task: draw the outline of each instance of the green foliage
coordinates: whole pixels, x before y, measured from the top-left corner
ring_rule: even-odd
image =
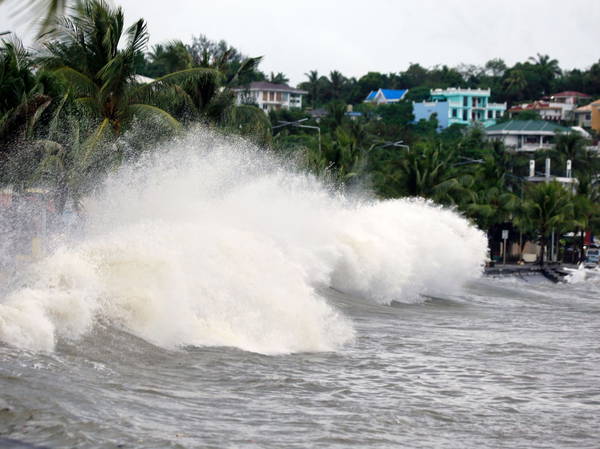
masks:
[[[145,65],[141,72],[144,75],[153,78],[160,77],[176,71],[188,69],[192,67],[192,57],[184,43],[178,40],[169,42],[165,44],[159,44],[155,45],[149,55],[149,60]]]
[[[544,264],[544,248],[551,233],[555,230],[559,232],[566,230],[573,222],[573,196],[562,185],[554,181],[552,182],[535,184],[526,189],[525,194],[525,199],[521,204],[520,210],[515,219],[518,226],[525,231],[535,231],[539,235],[542,252],[539,263]]]

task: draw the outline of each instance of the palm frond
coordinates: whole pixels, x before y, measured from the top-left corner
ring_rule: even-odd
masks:
[[[65,79],[73,89],[75,96],[95,96],[98,92],[98,87],[89,77],[71,67],[64,66],[54,71]]]
[[[158,107],[146,104],[133,104],[128,107],[134,115],[158,117],[162,121],[168,124],[172,128],[176,130],[181,130],[181,123],[172,116],[169,113]]]

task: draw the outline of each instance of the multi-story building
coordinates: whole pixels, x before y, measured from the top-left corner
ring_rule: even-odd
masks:
[[[413,113],[416,121],[429,118],[435,112],[441,129],[454,124],[469,125],[479,123],[488,126],[496,123],[496,119],[501,117],[506,112],[506,103],[491,103],[489,100],[491,93],[490,89],[446,88],[448,89],[434,89],[430,91],[430,100],[418,103],[413,102]]]
[[[302,108],[302,96],[309,93],[303,90],[297,89],[284,84],[278,84],[262,82],[253,82],[244,87],[233,89],[236,94],[236,104],[255,104],[262,110],[266,112],[273,110],[296,108]]]
[[[561,110],[561,120],[565,121],[574,120],[574,110],[582,103],[589,101],[591,95],[575,91],[564,91],[542,98],[554,107],[559,107]]]
[[[540,118],[543,120],[557,121],[564,120],[564,109],[562,104],[539,101],[536,101],[532,103],[524,103],[511,107],[508,111],[509,115],[511,118],[520,113],[526,111],[530,111],[538,113]]]

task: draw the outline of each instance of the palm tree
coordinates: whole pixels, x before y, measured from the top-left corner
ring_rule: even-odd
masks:
[[[42,60],[45,66],[53,69],[67,81],[78,103],[92,115],[100,119],[100,123],[93,135],[93,141],[98,141],[111,128],[117,136],[122,133],[123,127],[131,121],[134,116],[155,118],[175,129],[180,126],[178,121],[165,110],[152,104],[163,91],[184,82],[201,81],[216,83],[217,72],[210,69],[188,69],[172,73],[157,79],[150,83],[141,85],[135,82],[135,56],[145,48],[148,38],[145,23],[141,18],[124,32],[124,16],[121,8],[112,9],[104,0],[90,0],[78,5],[73,16],[62,18],[55,33],[57,40],[44,43],[47,54]],[[124,45],[119,45],[124,33],[127,37]]]
[[[181,70],[192,68],[192,58],[187,48],[183,42],[179,40],[175,40],[162,44],[158,44],[154,46],[148,56],[149,60],[145,74],[150,77],[159,77]]]
[[[304,75],[307,76],[308,80],[307,84],[311,105],[314,109],[318,100],[319,90],[319,79],[318,71],[312,70]]]
[[[271,71],[269,78],[269,82],[276,84],[285,84],[289,83],[289,79],[284,73],[280,72],[279,71],[276,75],[272,72]]]
[[[45,109],[49,106],[51,99],[48,95],[44,94],[42,88],[32,70],[32,63],[29,53],[25,50],[20,41],[16,40],[2,41],[0,48],[0,166],[5,167],[4,163],[11,148],[15,147],[15,140],[19,140],[30,136],[36,123]]]
[[[533,186],[528,189],[520,211],[515,220],[518,226],[525,231],[534,231],[538,233],[541,247],[540,265],[544,265],[544,254],[548,238],[554,230],[561,231],[572,222],[573,214],[573,197],[559,182],[553,181],[548,183],[541,183]]]
[[[411,147],[410,151],[406,151],[395,165],[395,170],[392,175],[394,180],[400,185],[400,190],[404,195],[428,198],[440,203],[455,204],[460,196],[466,193],[457,176],[458,174],[452,166],[456,156],[450,148],[445,148],[434,142],[426,142]]]
[[[69,3],[73,3],[66,0],[32,0],[24,3],[23,9],[30,9],[29,14],[33,17],[41,17],[40,27],[38,31],[38,37],[47,32],[53,25],[57,17],[65,11]],[[6,1],[4,0],[0,0],[0,5]]]
[[[551,59],[549,55],[544,55],[537,53],[536,57],[530,57],[529,60],[531,62],[537,67],[538,71],[541,76],[542,80],[542,85],[544,90],[543,94],[549,94],[550,92],[551,83],[558,74],[559,76],[561,72],[558,61],[555,59]]]
[[[522,98],[524,89],[527,87],[527,82],[524,74],[522,70],[514,69],[509,72],[507,77],[504,82],[505,82],[505,88],[508,94],[515,99],[519,99]]]
[[[339,71],[335,70],[330,72],[329,79],[329,86],[332,98],[336,100],[340,99],[342,95],[342,91],[346,84],[346,78]]]
[[[552,153],[556,154],[564,166],[567,160],[571,160],[575,176],[589,176],[597,170],[600,161],[595,152],[591,152],[585,147],[588,143],[585,137],[577,132],[570,132],[557,135]]]

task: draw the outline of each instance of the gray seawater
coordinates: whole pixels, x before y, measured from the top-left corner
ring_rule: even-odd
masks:
[[[420,303],[380,305],[330,289],[319,291],[334,306],[352,320],[357,339],[334,352],[266,356],[224,347],[188,347],[177,350],[164,350],[132,335],[101,324],[79,341],[60,341],[53,353],[23,351],[0,343],[0,447],[24,447],[15,442],[49,448],[287,448],[296,447],[445,448],[600,448],[600,285],[587,282],[558,286],[542,280],[483,279],[470,283],[461,295],[443,298],[429,298]]]

